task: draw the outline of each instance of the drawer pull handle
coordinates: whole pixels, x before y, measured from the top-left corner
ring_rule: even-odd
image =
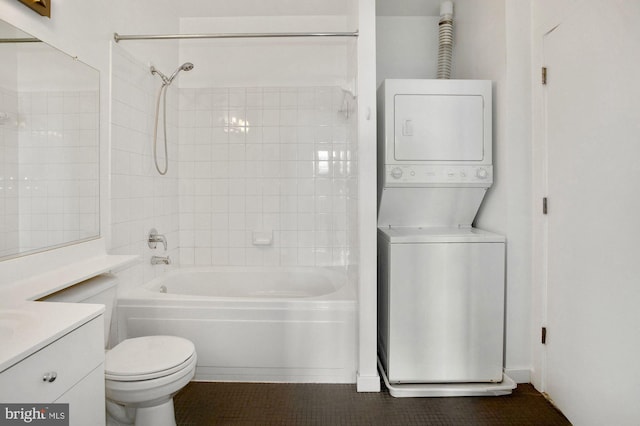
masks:
[[[49,372],[44,374],[43,379],[44,382],[48,382],[51,383],[55,381],[57,377],[57,373],[55,372]]]

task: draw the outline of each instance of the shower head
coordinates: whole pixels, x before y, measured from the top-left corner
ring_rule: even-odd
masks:
[[[180,71],[191,71],[194,67],[193,63],[187,62],[186,62],[176,69],[173,74],[169,77],[168,82],[168,84],[170,84]]]
[[[176,69],[170,77],[168,77],[158,70],[153,66],[149,67],[152,74],[157,74],[161,77],[164,86],[169,86],[180,71],[188,71],[193,70],[194,66],[191,62],[186,62]]]

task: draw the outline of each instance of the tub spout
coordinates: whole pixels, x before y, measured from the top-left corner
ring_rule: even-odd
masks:
[[[152,265],[156,265],[163,264],[168,265],[172,262],[169,256],[152,256],[151,259],[151,263]]]

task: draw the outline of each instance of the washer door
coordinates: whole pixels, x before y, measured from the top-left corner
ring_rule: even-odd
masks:
[[[389,244],[386,289],[388,313],[382,316],[388,321],[387,334],[387,372],[390,381],[394,383],[496,382],[502,381],[504,292],[504,243],[453,243],[438,243]]]

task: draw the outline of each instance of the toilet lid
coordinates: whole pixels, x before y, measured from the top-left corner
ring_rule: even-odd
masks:
[[[108,352],[105,357],[105,375],[107,379],[123,381],[147,380],[168,375],[180,370],[186,362],[194,356],[195,350],[193,343],[186,339],[173,336],[147,336],[136,338],[126,339]]]

